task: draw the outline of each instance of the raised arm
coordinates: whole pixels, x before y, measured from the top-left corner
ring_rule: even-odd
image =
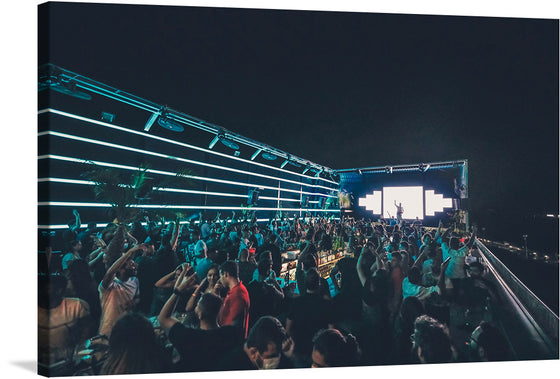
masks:
[[[77,231],[80,227],[81,225],[81,221],[79,213],[76,209],[73,210],[73,215],[75,216],[75,220],[74,224],[69,228],[73,231]]]
[[[435,235],[434,239],[436,242],[441,235],[441,232],[443,224],[441,220],[439,220],[437,232],[436,230],[436,235]]]
[[[379,249],[375,249],[377,250],[373,250],[373,252],[376,258],[375,261],[370,268],[370,275],[372,275],[376,272],[381,269],[385,269],[386,267],[386,263],[383,258],[382,260],[382,255],[379,251]]]
[[[174,286],[173,292],[161,310],[158,319],[160,325],[168,335],[170,330],[179,320],[172,316],[178,297],[189,289],[196,285],[197,277],[196,273],[192,273],[187,277],[188,273],[192,272],[192,268],[187,264],[185,264],[181,273]]]
[[[450,262],[450,258],[449,256],[441,265],[441,267],[440,276],[437,284],[440,290],[441,295],[445,297],[446,292],[445,279],[445,272]]]
[[[271,269],[271,272],[269,276],[264,282],[268,287],[272,295],[276,298],[280,300],[284,298],[284,293],[282,289],[276,280],[276,274]]]
[[[177,216],[175,222],[173,230],[173,233],[170,242],[172,252],[173,251],[175,251],[177,246],[179,236],[180,224],[180,220],[179,216]]]
[[[197,287],[189,299],[185,307],[185,312],[189,312],[194,310],[200,297],[204,292],[207,288],[209,284],[207,278],[204,278],[201,283]]]
[[[104,252],[104,248],[102,247],[98,247],[98,248],[88,255],[88,265],[90,268],[94,266],[100,259],[102,259]]]
[[[127,232],[126,237],[128,240],[132,242],[131,246],[132,245],[138,245],[138,240],[129,232]]]
[[[132,255],[135,252],[142,249],[144,245],[136,245],[130,249],[124,254],[115,261],[105,274],[102,280],[102,286],[106,290],[115,277],[116,274],[121,267]]]
[[[373,253],[371,249],[369,247],[369,243],[363,247],[359,257],[357,261],[356,267],[358,275],[359,278],[362,285],[362,287],[365,283],[370,274],[370,269],[369,267],[365,267],[364,259],[365,255],[372,255]]]
[[[341,291],[340,290],[340,286],[336,277],[336,273],[337,275],[340,271],[338,265],[338,261],[333,267],[330,272],[329,275],[334,286],[337,292]]]
[[[167,274],[158,280],[154,285],[155,287],[160,288],[168,288],[174,286],[173,282],[175,281],[175,274],[177,270],[177,267],[175,270]]]
[[[427,247],[423,245],[418,256],[414,262],[412,267],[417,267],[421,269],[422,264],[427,253],[428,249]]]

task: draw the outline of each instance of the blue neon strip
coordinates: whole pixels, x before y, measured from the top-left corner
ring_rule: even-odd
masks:
[[[84,86],[77,82],[77,87],[80,87],[84,89],[110,98],[124,103],[141,109],[150,112],[157,112],[158,110],[157,108],[155,109],[144,106],[140,101],[135,101],[131,102],[126,100],[122,97],[115,96],[111,94],[108,90],[105,90],[98,86],[88,83],[88,87]],[[96,90],[89,87],[92,86],[100,89],[101,90]]]
[[[293,211],[297,212],[301,211],[324,212],[340,212],[339,209],[326,210],[322,209],[298,208],[261,207],[254,207],[218,206],[207,206],[185,205],[175,205],[153,204],[142,204],[134,205],[134,204],[129,207],[136,208],[142,208],[151,209],[155,208],[174,209],[194,209],[217,210],[233,210],[278,211]],[[108,203],[97,203],[75,202],[55,202],[48,201],[44,202],[38,202],[38,206],[63,207],[100,207],[105,208],[112,207],[112,205]]]
[[[213,192],[193,190],[172,188],[162,188],[158,187],[153,189],[160,191],[180,193],[195,194],[215,196],[247,198],[247,195],[241,194],[237,194],[221,192]],[[70,184],[91,185],[95,185],[95,182],[90,181],[47,177],[49,178],[39,178],[38,181],[39,183],[44,182],[48,182]],[[261,196],[260,199],[266,200],[300,202],[300,199],[294,199],[271,197]]]
[[[141,135],[141,136],[165,142],[192,149],[197,150],[246,163],[250,163],[255,165],[289,174],[311,179],[310,177],[305,175],[278,168],[260,163],[221,153],[215,151],[184,143],[153,135],[143,132],[133,130],[115,125],[65,112],[50,108],[39,110],[38,114],[48,113],[52,113],[71,118],[91,123],[121,131],[133,134]],[[338,186],[338,183],[324,178],[319,177],[318,179]]]
[[[247,197],[247,195],[222,192],[214,192],[183,189],[174,188],[158,187],[153,188],[157,191],[194,194],[217,196],[245,198]],[[38,181],[39,183],[46,182],[61,183],[68,184],[91,185],[95,185],[96,183],[91,181],[71,179],[46,177],[48,178],[39,178]],[[302,199],[296,199],[284,198],[261,196],[258,198],[265,200],[281,201],[292,202],[300,202]],[[333,197],[336,197],[334,196],[323,194],[314,194],[318,196]]]
[[[38,229],[67,229],[69,225],[61,224],[46,225],[42,224],[44,225],[38,225]],[[96,226],[98,228],[102,228],[106,227],[109,223],[97,223]],[[257,219],[257,222],[267,222],[267,223],[271,220],[268,218],[260,218],[262,219]],[[180,224],[186,224],[189,222],[187,221],[180,221]],[[82,228],[86,228],[88,224],[84,224],[80,227]],[[196,219],[193,223],[197,224],[200,222]],[[340,220],[339,216],[332,219],[336,220]],[[287,218],[288,220],[292,220],[295,218],[291,217],[293,218]],[[142,223],[143,226],[146,223]],[[231,220],[228,221],[231,222]]]
[[[270,189],[276,191],[282,191],[300,194],[315,195],[319,195],[329,197],[337,197],[334,195],[329,195],[293,190],[261,185],[235,182],[219,179],[190,175],[185,175],[186,178],[197,180],[221,183],[250,188],[258,187],[264,189]],[[110,167],[133,171],[138,171],[137,167],[123,165],[97,161],[62,156],[50,154],[46,154],[38,157],[39,160],[44,159],[50,159],[73,162],[80,163],[88,163],[90,162],[100,166]],[[146,172],[175,177],[177,173],[151,169],[147,169]]]
[[[333,190],[333,188],[316,185],[303,183],[281,178],[256,173],[207,163],[189,159],[158,153],[151,151],[130,147],[83,137],[52,131],[46,131],[38,133],[38,136],[50,135],[58,137],[94,144],[143,154],[197,165],[204,166],[216,169],[228,171],[246,175],[251,175],[273,180],[277,180],[293,184],[316,188],[319,188],[329,190]]]

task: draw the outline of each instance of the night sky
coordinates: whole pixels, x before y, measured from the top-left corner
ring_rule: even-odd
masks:
[[[558,20],[482,17],[435,16],[314,11],[286,11],[212,8],[105,5],[58,3],[53,9],[49,62],[111,86],[202,119],[334,169],[464,159],[469,160],[469,193],[474,217],[483,223],[486,216],[524,216],[536,213],[558,213],[558,43]]]

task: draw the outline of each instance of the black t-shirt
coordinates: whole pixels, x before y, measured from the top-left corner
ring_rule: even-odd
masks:
[[[261,317],[266,315],[277,316],[277,306],[281,299],[277,294],[275,289],[269,284],[255,280],[246,285],[250,300],[249,317],[249,328]]]
[[[243,261],[238,263],[239,273],[239,278],[244,284],[248,284],[253,278],[253,276],[254,272],[257,267],[255,264],[247,261]]]
[[[298,355],[309,356],[312,351],[312,339],[316,332],[327,327],[333,321],[332,302],[319,294],[305,294],[292,300],[291,307],[287,318],[293,321],[293,327],[291,331],[291,335],[295,344],[294,352]]]
[[[245,370],[256,370],[257,368],[250,360],[244,350],[243,342],[241,343],[226,354],[221,356],[221,359],[218,359],[218,363],[216,366],[216,370],[224,371]]]
[[[169,339],[179,353],[181,357],[178,369],[182,371],[212,371],[217,370],[218,363],[237,346],[243,342],[242,337],[238,327],[232,326],[224,326],[217,329],[209,330],[205,330],[189,328],[180,323],[176,323],[169,331]]]
[[[257,259],[260,259],[260,254],[264,251],[270,251],[272,256],[272,268],[277,276],[279,276],[282,268],[282,257],[281,252],[278,246],[274,244],[268,243],[270,242],[266,242],[262,246],[258,248],[258,255]]]
[[[149,313],[153,297],[153,291],[155,283],[160,279],[156,274],[156,263],[154,257],[139,256],[135,261],[137,264],[137,277],[139,281],[140,302],[137,308],[146,314]]]
[[[336,265],[337,266],[341,276],[341,285],[343,290],[359,291],[361,286],[356,266],[357,262],[357,259],[353,257],[344,257],[337,262]]]

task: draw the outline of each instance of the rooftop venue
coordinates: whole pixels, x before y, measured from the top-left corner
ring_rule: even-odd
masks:
[[[528,145],[536,143],[524,128],[506,135],[502,128],[506,113],[512,123],[542,109],[542,146],[555,146],[558,103],[547,96],[514,109],[503,104],[487,110],[485,101],[461,101],[480,93],[471,86],[515,93],[503,103],[519,104],[516,92],[498,81],[497,72],[509,78],[507,69],[492,71],[511,50],[504,42],[498,55],[479,47],[475,26],[490,31],[520,33],[517,23],[507,19],[488,20],[426,16],[181,7],[51,3],[40,6],[40,27],[46,28],[52,54],[43,57],[38,68],[38,374],[48,376],[136,374],[334,367],[369,367],[456,363],[558,360],[558,218],[557,187],[545,186],[557,177],[557,162],[546,159],[551,153],[540,148],[539,170],[520,176],[535,154],[516,156],[502,146],[504,141]],[[141,43],[131,43],[126,54],[105,38],[100,61],[114,60],[114,66],[96,67],[68,52],[73,36],[61,36],[66,27],[56,21],[73,14],[86,27],[94,16],[118,21],[112,28],[134,23]],[[373,37],[376,24],[388,28],[395,23],[407,30],[416,26],[430,37],[443,29],[460,42],[475,41],[461,51],[441,40],[428,49],[450,48],[446,54],[435,54],[416,68],[405,65],[393,72],[388,64],[405,58]],[[557,39],[557,20],[520,20],[527,41],[556,27],[556,34],[531,47],[532,62]],[[466,81],[474,72],[458,58],[475,52],[488,59],[478,73],[492,76],[490,83]],[[166,46],[156,47],[146,33],[148,13],[167,35]],[[417,70],[441,63],[432,73],[434,82],[419,94]],[[372,56],[382,57],[386,76],[360,67]],[[353,36],[373,46],[354,56],[347,48]],[[175,44],[195,27],[205,40]],[[316,31],[337,21],[342,29],[326,38]],[[391,43],[405,43],[410,54],[418,53],[396,28]],[[294,56],[280,42],[290,41],[302,60],[287,69]],[[123,57],[140,51],[150,56],[134,65]],[[452,89],[435,75],[454,77],[459,90]],[[529,87],[547,88],[535,71]],[[193,21],[180,27],[167,29],[175,19]],[[180,59],[160,61],[172,48]],[[250,64],[249,51],[266,63]],[[385,101],[374,83],[389,90]],[[213,48],[232,61],[223,63]],[[511,160],[496,158],[506,150]],[[220,20],[220,28],[203,21]],[[497,138],[495,151],[486,143]],[[294,37],[298,29],[306,44]],[[92,37],[83,30],[83,42]],[[349,58],[338,60],[345,50]]]

